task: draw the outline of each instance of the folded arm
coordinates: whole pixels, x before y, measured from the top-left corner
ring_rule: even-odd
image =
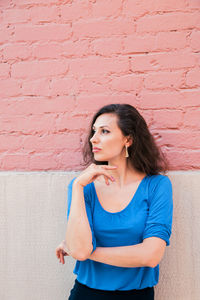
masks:
[[[95,251],[88,257],[88,259],[107,264],[120,267],[150,267],[154,268],[158,265],[164,254],[166,243],[165,241],[157,237],[151,237],[143,240],[143,242],[139,244],[129,246],[111,247],[97,247]]]

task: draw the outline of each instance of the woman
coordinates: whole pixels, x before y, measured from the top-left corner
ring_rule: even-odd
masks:
[[[60,262],[64,263],[64,256],[69,255],[77,260],[74,272],[77,276],[68,300],[93,299],[141,299],[150,300],[154,299],[154,286],[158,283],[159,275],[159,263],[163,256],[166,245],[168,246],[171,233],[173,206],[171,182],[167,176],[159,173],[165,173],[167,164],[162,152],[157,147],[144,119],[133,106],[126,104],[112,104],[103,107],[95,114],[91,123],[90,132],[83,151],[85,164],[89,166],[76,177],[72,179],[68,187],[68,205],[66,239],[56,248],[56,254]]]

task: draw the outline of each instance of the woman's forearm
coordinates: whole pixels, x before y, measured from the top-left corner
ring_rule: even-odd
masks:
[[[72,193],[72,199],[71,203],[70,212],[67,224],[66,237],[66,244],[70,255],[76,259],[81,260],[85,260],[89,256],[93,249],[92,242],[92,235],[90,227],[87,216],[84,197],[83,187],[75,181],[73,182]]]
[[[113,247],[97,247],[93,253],[89,256],[89,259],[99,262],[115,266],[122,267],[145,267],[150,266],[149,263],[149,252],[143,243],[138,244],[129,246]]]

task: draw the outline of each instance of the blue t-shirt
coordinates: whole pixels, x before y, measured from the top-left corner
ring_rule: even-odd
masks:
[[[133,197],[127,206],[121,211],[112,213],[104,210],[99,201],[96,192],[95,187],[93,182],[84,187],[84,195],[87,214],[92,234],[93,251],[98,247],[115,247],[133,245],[140,243],[146,238],[151,237],[158,237],[166,241],[167,247],[170,243],[169,240],[171,233],[173,209],[172,184],[170,180],[167,176],[159,174],[159,175],[148,175],[143,178],[138,187]],[[104,290],[122,290],[141,289],[154,286],[158,283],[159,275],[159,264],[155,268],[147,267],[122,267],[114,266],[94,261],[88,259],[84,261],[77,261],[73,271],[77,276],[77,280],[81,283],[93,288]],[[72,194],[72,185],[76,177],[71,180],[68,186],[68,206],[67,219],[69,216]]]

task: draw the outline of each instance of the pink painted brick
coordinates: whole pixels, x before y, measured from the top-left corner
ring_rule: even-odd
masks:
[[[168,53],[162,53],[143,55],[138,55],[132,58],[131,63],[131,67],[132,71],[143,71],[141,72],[155,70],[174,69],[172,70],[177,69],[189,67],[194,67],[196,64],[196,59],[195,54],[188,52],[180,50],[181,51],[177,51]]]
[[[10,69],[10,65],[7,63],[0,63],[0,78],[7,78],[9,77]]]
[[[160,133],[161,137],[159,142],[161,146],[166,145],[169,147],[176,149],[199,149],[200,145],[199,132],[196,130],[195,130],[191,132],[191,130],[180,130],[180,128],[177,130],[166,130],[160,131]]]
[[[39,79],[33,80],[27,79],[29,80],[23,80],[22,82],[22,86],[21,90],[23,95],[26,96],[49,96],[51,95],[50,86],[50,79],[47,79],[41,78]]]
[[[85,167],[83,168],[81,168],[80,164],[82,160],[82,153],[79,151],[63,151],[57,156],[56,160],[58,161],[58,165],[61,167],[59,169],[63,170],[72,171],[80,171],[81,169],[85,169]]]
[[[190,36],[191,42],[190,41],[190,46],[191,46],[193,50],[198,51],[200,51],[200,31],[193,31]]]
[[[35,58],[45,59],[50,58],[57,58],[61,57],[62,51],[62,45],[58,43],[49,43],[41,44],[42,43],[35,45],[32,48],[32,56]]]
[[[169,1],[163,0],[150,0],[145,2],[137,0],[125,0],[124,5],[123,11],[127,16],[127,14],[135,17],[139,17],[147,13],[152,12],[162,12],[179,10],[183,10],[187,7],[185,1],[181,0],[176,1],[172,0],[167,0]]]
[[[26,44],[17,44],[14,43],[10,44],[6,44],[3,48],[3,55],[4,59],[9,60],[7,59],[12,59],[16,60],[21,59],[26,59],[30,57],[31,55],[31,50],[30,46],[25,43]]]
[[[63,75],[67,73],[68,67],[66,61],[56,60],[53,60],[49,61],[40,61],[20,62],[16,63],[12,65],[11,74],[13,78],[33,79],[45,77],[50,77],[59,75]]]
[[[190,71],[186,74],[186,82],[187,86],[192,87],[196,87],[200,86],[200,69],[198,68],[199,69],[194,69]]]
[[[70,3],[63,5],[60,6],[60,18],[61,22],[65,22],[74,21],[82,19],[88,19],[88,18],[90,15],[90,3],[87,1],[79,1],[79,3],[75,2]]]
[[[200,22],[199,13],[195,12],[191,13],[175,12],[166,14],[149,16],[149,15],[145,16],[141,18],[137,21],[137,32],[155,32],[162,31],[177,30],[181,30],[195,28],[200,28]]]
[[[142,35],[135,35],[127,36],[124,41],[124,53],[139,53],[153,51],[179,49],[186,47],[187,40],[186,39],[187,33],[185,32],[160,32],[155,35],[148,34]]]
[[[142,89],[143,83],[143,78],[132,74],[124,76],[122,76],[114,78],[113,79],[111,83],[111,86],[113,90],[124,92],[131,91],[139,91]]]
[[[154,92],[148,91],[142,91],[137,98],[138,100],[138,104],[140,109],[163,109],[170,108],[168,109],[177,108],[183,109],[181,108],[185,107],[183,108],[195,107],[199,105],[200,90],[196,91],[192,90],[185,90],[185,89],[178,92],[176,91],[158,91]]]
[[[151,73],[145,76],[144,83],[145,88],[149,89],[153,89],[172,88],[181,88],[184,84],[184,72],[182,71],[177,71],[175,72],[161,72]]]
[[[129,71],[129,64],[128,57],[118,57],[117,61],[115,57],[110,58],[98,57],[93,56],[88,58],[80,59],[75,59],[70,61],[69,73],[71,74],[78,75],[94,75],[96,76],[100,74],[123,73]]]
[[[6,171],[9,170],[15,170],[20,171],[25,170],[29,170],[29,163],[30,159],[29,155],[27,155],[23,153],[15,154],[15,153],[13,154],[7,154],[2,156],[1,161],[2,169]]]
[[[49,170],[56,169],[57,167],[57,163],[56,158],[54,154],[42,153],[38,153],[34,155],[31,155],[29,159],[30,160],[29,165],[30,163],[30,169],[34,171],[35,170],[41,171],[46,170],[46,171]]]
[[[197,130],[195,129],[200,129],[200,106],[198,107],[197,107],[193,109],[187,110],[185,114],[184,115],[184,125],[188,127],[192,127],[190,128]],[[198,138],[199,140],[200,142],[200,138]],[[199,146],[200,148],[200,145]]]
[[[44,1],[42,0],[19,0],[21,1],[17,0],[12,0],[12,3],[16,5],[18,7],[26,7],[26,6],[30,7],[30,4],[37,5],[35,4],[40,4],[44,5]],[[56,4],[59,2],[56,0],[48,0],[48,4]],[[65,3],[73,1],[71,0],[65,0]]]
[[[17,151],[21,149],[22,147],[23,141],[23,137],[21,136],[10,135],[0,134],[0,151]]]
[[[25,151],[32,151],[33,149],[38,152],[55,150],[56,148],[56,151],[64,150],[69,149],[67,150],[72,150],[79,149],[80,145],[79,133],[74,133],[68,132],[64,133],[60,132],[57,134],[50,134],[41,136],[32,135],[34,136],[27,136],[24,140],[23,146]]]
[[[72,130],[79,130],[87,128],[89,123],[89,119],[83,115],[79,116],[79,115],[70,114],[67,112],[61,115],[56,119],[56,123],[55,128],[56,130],[62,132],[67,130],[71,131]],[[77,141],[79,140],[77,136]]]
[[[135,25],[133,20],[131,19],[123,19],[118,18],[118,19],[109,20],[93,21],[95,20],[89,21],[82,21],[74,23],[72,27],[74,35],[74,38],[87,37],[95,38],[100,37],[110,37],[111,35],[115,36],[116,35],[120,35],[133,34],[135,31]]]
[[[171,150],[167,153],[168,160],[170,161],[171,165],[171,170],[192,170],[199,169],[200,167],[200,161],[199,150],[194,151],[190,150],[191,151],[185,150],[186,151],[180,150],[173,150],[169,149]]]
[[[59,18],[59,7],[57,6],[44,7],[40,6],[33,6],[35,7],[30,7],[29,9],[31,21],[33,23],[41,23],[50,22],[54,23],[58,22]]]
[[[88,95],[92,93],[102,93],[109,92],[110,88],[110,84],[109,86],[110,79],[108,77],[102,76],[95,77],[95,75],[93,76],[81,76],[79,79],[79,92],[83,93],[87,93]]]
[[[120,13],[122,8],[123,2],[124,1],[118,0],[100,0],[102,1],[97,1],[92,4],[92,17],[96,18],[101,17],[107,17],[112,16],[110,17],[119,16]]]
[[[21,85],[20,81],[10,78],[8,79],[0,79],[0,97],[1,97],[16,96],[21,95]]]
[[[187,0],[187,4],[189,8],[194,8],[199,9],[199,0]]]
[[[69,24],[46,24],[42,25],[17,25],[15,28],[15,32],[13,36],[13,40],[22,42],[29,41],[50,41],[48,40],[55,41],[63,41],[69,39],[71,36],[71,28]]]
[[[9,27],[5,25],[1,25],[0,30],[0,44],[4,44],[10,40],[13,32],[14,32],[14,27],[10,26]]]
[[[181,127],[181,126],[183,122],[183,112],[180,110],[166,110],[162,109],[164,110],[154,110],[153,113],[153,122],[154,126],[152,128],[155,126],[157,127],[155,128],[161,128],[168,129],[177,128]]]
[[[12,132],[29,133],[38,133],[50,132],[54,131],[55,125],[55,115],[46,115],[42,114],[44,115],[34,115],[26,117],[26,118],[22,115],[15,116],[11,115],[2,117],[0,120],[0,130],[7,133]]]
[[[79,40],[73,41],[69,40],[71,41],[67,41],[63,43],[62,44],[62,55],[65,57],[80,57],[84,55],[84,56],[88,56],[89,52],[89,41],[87,40]]]
[[[107,56],[114,54],[112,53],[119,54],[123,52],[123,42],[122,38],[118,37],[113,37],[111,38],[95,39],[95,40],[91,42],[91,48],[93,53],[102,55]]]
[[[75,78],[65,77],[67,78],[62,78],[52,79],[50,86],[51,91],[51,95],[55,96],[56,95],[61,95],[65,94],[70,95],[76,94],[78,91],[78,82]]]
[[[47,99],[43,97],[19,97],[19,99],[9,99],[1,100],[0,103],[0,111],[1,111],[6,115],[7,115],[8,121],[9,122],[11,122],[13,115],[21,115],[21,119],[22,118],[28,115],[32,114],[36,115],[33,117],[42,119],[41,116],[44,115],[48,122],[48,115],[45,113],[63,113],[67,112],[70,113],[74,110],[74,105],[73,98],[68,96],[63,96],[61,97],[55,97],[52,99]],[[9,116],[12,116],[11,120],[9,120]],[[5,117],[5,122],[6,120],[6,116]]]
[[[21,23],[26,23],[30,21],[30,11],[27,9],[19,9],[9,8],[11,9],[3,10],[3,21],[1,22],[6,23],[14,24]]]

